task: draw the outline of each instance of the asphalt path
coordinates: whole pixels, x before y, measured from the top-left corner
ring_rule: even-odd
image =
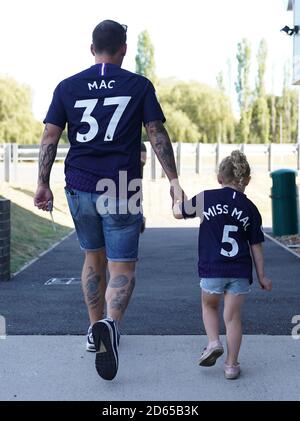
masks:
[[[122,333],[129,335],[203,335],[204,331],[200,316],[200,298],[199,280],[197,276],[197,228],[148,228],[141,238],[136,288],[122,327]],[[84,257],[79,247],[76,235],[72,235],[20,273],[8,283],[0,283],[0,314],[6,318],[8,335],[84,335],[89,324],[79,281],[60,285],[45,285],[48,280],[55,278],[79,278]],[[249,335],[291,335],[293,316],[300,314],[299,288],[300,276],[300,260],[268,239],[265,245],[265,252],[267,273],[274,283],[274,289],[271,294],[261,291],[256,280],[246,303],[244,311],[244,333]]]

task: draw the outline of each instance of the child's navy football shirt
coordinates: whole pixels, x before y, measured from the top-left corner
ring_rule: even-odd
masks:
[[[93,66],[61,82],[54,91],[53,99],[46,117],[43,123],[51,123],[64,129],[67,123],[70,148],[65,163],[66,186],[88,192],[95,192],[97,183],[101,179],[112,179],[118,187],[119,170],[127,172],[128,184],[131,180],[140,178],[140,157],[142,124],[158,120],[165,122],[164,116],[157,99],[152,83],[144,77],[125,70],[116,65],[103,63]]]
[[[264,235],[262,229],[262,218],[256,206],[249,200],[245,194],[228,187],[220,189],[204,191],[182,205],[182,213],[185,218],[193,218],[197,216],[201,218],[202,222],[199,229],[199,255],[198,270],[200,278],[247,278],[252,284],[252,262],[249,245],[258,244],[264,242]]]

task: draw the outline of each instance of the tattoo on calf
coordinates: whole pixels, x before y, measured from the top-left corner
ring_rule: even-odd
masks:
[[[119,288],[123,287],[129,283],[129,278],[124,275],[120,275],[110,280],[109,285],[110,288]]]
[[[88,306],[92,309],[94,309],[98,307],[100,303],[101,297],[99,289],[99,284],[100,286],[101,279],[100,275],[95,272],[92,266],[89,267],[89,272],[87,276],[86,287],[85,285],[86,290],[86,294],[87,302]]]
[[[120,311],[124,313],[127,307],[133,291],[135,286],[135,278],[133,278],[129,281],[130,280],[126,277],[125,277],[128,281],[126,285],[129,283],[128,287],[127,288],[123,288],[116,292],[116,294],[109,304],[111,308]]]

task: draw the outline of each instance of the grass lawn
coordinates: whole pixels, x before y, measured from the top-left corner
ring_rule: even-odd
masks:
[[[39,254],[47,249],[52,245],[68,234],[72,230],[69,228],[55,223],[56,231],[53,230],[52,222],[38,216],[14,203],[11,203],[11,272],[13,273],[20,269],[23,265],[39,255]]]
[[[66,202],[63,191],[63,186],[60,185],[54,186],[55,201],[53,214],[55,222],[56,231],[53,230],[52,222],[49,213],[40,211],[33,206],[34,186],[28,186],[13,185],[6,183],[1,183],[0,196],[11,200],[11,273],[15,273],[25,264],[36,257],[72,231],[73,225]]]

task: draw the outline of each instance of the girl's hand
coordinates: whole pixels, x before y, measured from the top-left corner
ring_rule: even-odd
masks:
[[[265,277],[263,277],[259,282],[262,289],[269,292],[272,291],[272,281]]]

